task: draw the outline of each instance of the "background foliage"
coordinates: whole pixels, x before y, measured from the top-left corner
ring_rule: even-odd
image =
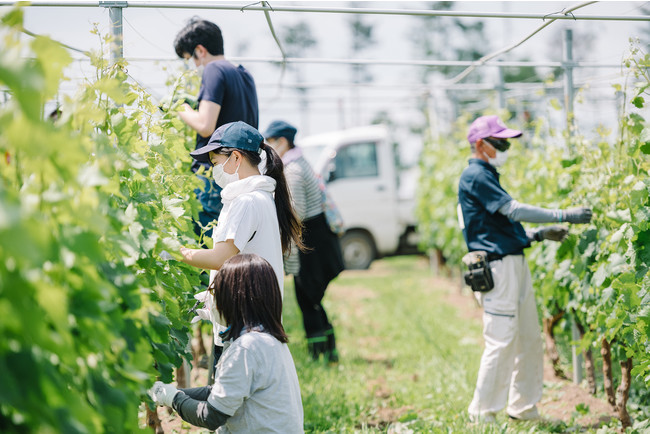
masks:
[[[636,385],[630,393],[645,396],[650,385],[650,297],[648,271],[650,264],[650,179],[650,128],[641,114],[650,85],[647,68],[650,64],[650,57],[633,45],[624,65],[627,72],[627,86],[614,86],[625,97],[617,136],[613,137],[611,131],[599,130],[599,140],[586,140],[577,129],[563,132],[565,145],[561,147],[546,146],[539,133],[544,129],[544,119],[540,118],[527,126],[525,135],[511,148],[509,160],[501,170],[501,182],[513,198],[526,203],[551,208],[590,206],[595,213],[591,225],[571,225],[569,238],[561,244],[549,242],[537,243],[527,252],[542,316],[549,317],[561,311],[567,313],[586,328],[581,344],[583,349],[599,347],[603,339],[611,343],[616,360],[623,361],[632,358],[634,365],[632,372]],[[430,251],[440,249],[450,264],[456,265],[467,250],[456,218],[457,182],[470,154],[465,134],[472,118],[460,117],[456,127],[457,135],[433,140],[427,144],[422,160],[422,179],[418,207],[423,247]],[[564,326],[565,335],[569,334],[569,327]]]
[[[197,185],[189,167],[185,126],[173,115],[163,115],[139,86],[130,83],[122,65],[109,66],[99,53],[91,55],[98,74],[62,103],[60,120],[50,120],[43,112],[44,102],[54,97],[63,78],[62,71],[71,61],[68,51],[46,37],[36,37],[27,45],[19,41],[23,13],[18,8],[2,17],[3,42],[0,52],[0,83],[8,87],[14,98],[0,110],[0,282],[0,430],[4,432],[132,432],[138,425],[138,408],[155,377],[171,382],[173,369],[187,354],[190,297],[199,284],[198,273],[179,262],[160,260],[161,251],[177,252],[179,245],[195,243],[191,216],[197,209],[192,191]]]

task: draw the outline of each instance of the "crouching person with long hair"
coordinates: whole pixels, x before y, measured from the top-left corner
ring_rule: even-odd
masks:
[[[178,389],[173,385],[156,382],[150,392],[155,403],[172,407],[182,419],[194,425],[223,433],[247,433],[258,432],[303,433],[303,411],[298,380],[294,363],[287,344],[288,339],[281,322],[282,299],[276,275],[272,267],[266,260],[255,254],[240,254],[226,260],[209,289],[214,295],[217,312],[228,327],[221,335],[224,342],[224,351],[217,365],[214,385],[187,389]]]

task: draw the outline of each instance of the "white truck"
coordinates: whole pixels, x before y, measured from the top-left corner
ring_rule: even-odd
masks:
[[[327,186],[328,192],[339,209],[346,229],[341,241],[345,265],[349,269],[366,269],[374,259],[382,256],[415,251],[415,190],[417,179],[417,169],[400,171],[395,149],[386,126],[382,125],[372,125],[306,137],[296,142],[317,174],[321,175]]]

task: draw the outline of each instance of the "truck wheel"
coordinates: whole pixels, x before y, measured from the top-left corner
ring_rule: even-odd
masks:
[[[341,240],[341,246],[346,270],[347,269],[367,269],[372,261],[375,257],[375,250],[374,243],[371,237],[363,232],[355,231],[345,233]]]

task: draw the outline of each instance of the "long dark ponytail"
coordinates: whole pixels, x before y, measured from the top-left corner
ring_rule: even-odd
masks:
[[[300,250],[304,250],[304,246],[302,242],[302,225],[293,208],[290,193],[284,173],[284,165],[280,157],[271,146],[264,143],[260,147],[266,154],[267,159],[266,166],[266,175],[276,180],[275,199],[276,211],[280,229],[282,248],[284,253],[290,252],[292,240]]]
[[[293,208],[289,190],[284,173],[284,166],[280,157],[273,148],[265,143],[260,144],[260,150],[266,153],[266,171],[265,175],[271,177],[276,181],[276,185],[274,197],[283,253],[288,253],[291,249],[292,241],[299,250],[305,251],[306,249],[302,241],[302,226]],[[237,149],[252,165],[256,166],[262,161],[259,153]],[[217,152],[227,154],[232,152],[235,148],[220,148]]]

